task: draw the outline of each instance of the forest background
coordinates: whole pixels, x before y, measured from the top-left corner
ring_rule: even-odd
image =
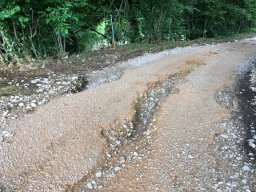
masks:
[[[199,38],[215,38],[221,36],[230,36],[244,32],[256,32],[256,0],[71,0],[67,1],[61,0],[0,0],[0,66],[16,63],[20,60],[46,58],[46,57],[55,56],[65,53],[71,54],[91,50],[98,46],[111,46],[137,43],[141,44],[146,43],[152,43],[156,44],[165,41],[181,41],[193,40]]]

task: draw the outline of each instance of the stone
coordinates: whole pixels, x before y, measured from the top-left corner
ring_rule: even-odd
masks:
[[[196,157],[191,156],[193,155],[188,155],[189,160],[190,159],[194,159]]]
[[[248,141],[249,145],[253,148],[256,148],[255,141],[254,139],[249,139]]]
[[[31,107],[34,108],[38,107],[37,106],[37,104],[35,103],[31,103]]]
[[[8,111],[4,111],[3,115],[4,117],[8,115],[9,111],[7,110]]]
[[[221,133],[221,137],[225,139],[228,139],[230,137],[228,135],[222,134]]]
[[[117,140],[115,141],[116,145],[120,145],[121,141],[119,140]]]
[[[106,154],[108,158],[109,158],[113,157],[108,153]]]
[[[98,178],[102,177],[102,173],[103,175],[102,171],[97,171],[96,174],[97,179]]]
[[[120,171],[122,169],[119,167],[115,167],[114,170],[116,172]]]
[[[88,80],[83,76],[77,76],[79,77],[75,80],[71,82],[72,86],[71,92],[74,93],[81,92],[86,86],[88,84]]]
[[[125,163],[125,159],[122,155],[122,157],[120,157],[120,162],[119,160],[120,164],[121,164]]]
[[[243,171],[250,171],[250,168],[246,165],[245,164],[242,168]]]
[[[88,182],[87,185],[86,185],[88,189],[92,190],[93,188],[93,184],[90,182]]]

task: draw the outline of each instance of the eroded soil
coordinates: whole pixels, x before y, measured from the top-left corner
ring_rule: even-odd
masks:
[[[118,78],[102,83],[92,76],[91,81],[100,82],[86,91],[75,94],[54,99],[31,114],[27,114],[18,121],[11,122],[8,128],[16,133],[6,142],[1,143],[0,150],[0,174],[1,178],[0,191],[139,191],[255,191],[255,175],[253,166],[243,148],[243,141],[245,133],[242,126],[236,100],[233,93],[236,74],[241,69],[236,66],[245,66],[255,55],[255,39],[249,39],[238,42],[187,48],[146,64],[133,67],[121,68],[121,74]]]

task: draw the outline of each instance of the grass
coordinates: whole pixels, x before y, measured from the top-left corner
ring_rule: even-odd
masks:
[[[14,85],[10,85],[5,83],[1,83],[0,81],[0,97],[3,96],[7,96],[14,95],[12,96],[18,95],[23,91],[18,87]]]

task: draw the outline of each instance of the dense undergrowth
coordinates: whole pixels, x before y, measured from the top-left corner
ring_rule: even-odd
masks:
[[[75,62],[77,66],[78,65],[84,63],[90,63],[90,65],[99,64],[105,65],[111,64],[129,59],[138,56],[142,55],[145,53],[152,53],[174,48],[177,47],[183,47],[191,45],[196,45],[213,44],[233,41],[256,36],[256,32],[246,33],[238,34],[230,36],[222,36],[214,38],[201,38],[193,40],[167,41],[163,41],[156,43],[149,43],[145,42],[139,43],[129,43],[125,45],[119,45],[114,49],[111,47],[107,47],[105,46],[99,50],[95,51],[90,50],[81,52],[74,53],[70,55],[67,55],[63,58],[54,56],[52,57],[40,58],[36,59],[32,58],[20,58],[19,64],[9,65],[4,65],[0,66],[0,71],[7,71],[11,73],[14,71],[18,71],[31,70],[39,68],[45,68],[52,67],[58,63],[65,63],[72,66]],[[61,65],[57,67],[61,67]],[[97,68],[97,66],[94,67]],[[1,82],[1,76],[0,79]]]
[[[200,38],[217,38],[220,36],[228,36],[245,32],[251,30],[255,30],[256,7],[255,0],[239,0],[235,1],[229,0],[195,0],[191,1],[183,0],[113,0],[102,0],[98,1],[92,0],[76,0],[72,1],[52,0],[39,1],[27,0],[0,0],[0,67],[18,65],[22,64],[27,61],[43,59],[50,57],[65,58],[69,55],[75,54],[90,50],[102,45],[115,47],[118,44],[129,44],[121,48],[122,51],[130,48],[141,49],[147,51],[157,51],[178,46],[191,44],[188,40],[192,40]]]

